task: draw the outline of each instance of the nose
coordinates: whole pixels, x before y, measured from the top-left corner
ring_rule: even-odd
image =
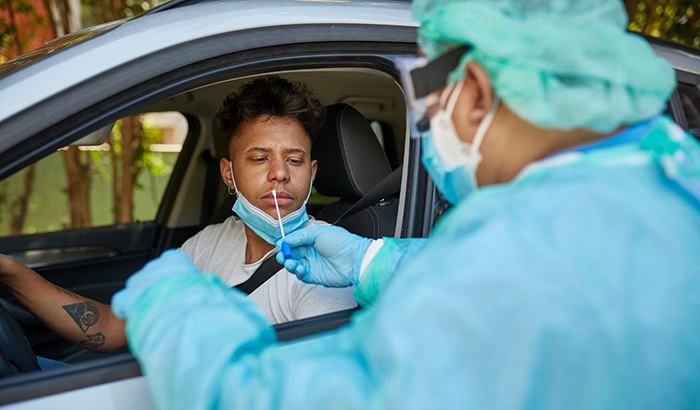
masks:
[[[288,164],[282,159],[277,159],[270,162],[270,168],[268,174],[268,181],[273,182],[281,183],[285,183],[289,181],[290,176],[288,168]]]

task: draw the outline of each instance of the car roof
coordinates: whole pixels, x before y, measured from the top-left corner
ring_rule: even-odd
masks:
[[[653,37],[644,35],[645,38],[651,45],[656,54],[670,62],[673,67],[677,70],[684,71],[694,75],[700,75],[700,50],[680,43],[660,38]]]
[[[176,45],[226,33],[257,28],[312,24],[362,24],[388,26],[417,27],[417,23],[411,18],[409,2],[393,0],[365,1],[311,0],[249,1],[215,0],[198,2],[190,0],[181,2],[130,20],[113,23],[97,30],[91,29],[78,33],[74,44],[48,53],[0,78],[0,101],[12,101],[12,104],[0,104],[0,122],[49,97],[111,69]],[[97,31],[99,35],[80,36],[88,30]]]

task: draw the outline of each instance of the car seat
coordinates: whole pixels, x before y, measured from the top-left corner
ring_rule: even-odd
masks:
[[[314,141],[312,156],[318,160],[318,170],[314,186],[321,195],[340,198],[339,200],[326,206],[317,214],[317,218],[332,223],[392,172],[388,159],[379,141],[367,120],[354,108],[346,104],[328,105],[326,123],[321,133]],[[376,238],[386,236],[394,236],[398,210],[398,199],[389,197],[342,220],[337,224],[352,232],[365,237]]]

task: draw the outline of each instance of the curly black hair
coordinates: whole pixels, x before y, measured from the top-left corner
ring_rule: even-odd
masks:
[[[323,127],[325,120],[325,109],[319,100],[305,84],[298,82],[291,82],[274,75],[268,75],[254,80],[243,85],[238,93],[232,93],[224,100],[223,104],[215,118],[215,124],[221,130],[227,141],[227,146],[230,146],[231,141],[236,134],[242,121],[252,122],[261,116],[291,118],[297,120],[304,128],[311,141]]]

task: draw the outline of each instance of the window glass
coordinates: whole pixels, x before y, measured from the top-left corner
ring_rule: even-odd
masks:
[[[680,83],[678,89],[682,105],[688,124],[689,132],[697,138],[700,138],[700,92],[697,86],[688,84]]]
[[[73,146],[64,148],[44,158],[6,179],[0,182],[0,237],[14,235],[29,234],[151,220],[155,218],[166,187],[188,131],[187,119],[179,112],[159,112],[124,117],[115,124],[107,141],[99,146]]]

